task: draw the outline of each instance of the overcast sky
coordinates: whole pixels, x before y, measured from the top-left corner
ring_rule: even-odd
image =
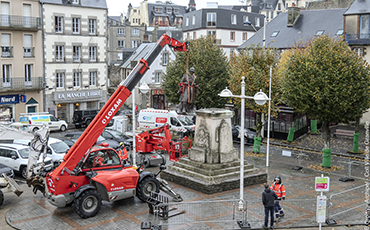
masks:
[[[129,3],[134,7],[139,7],[141,2],[144,0],[106,0],[108,8],[108,15],[111,16],[118,16],[122,13],[126,14]],[[207,2],[216,2],[220,5],[241,5],[246,3],[243,3],[239,0],[213,0],[215,1],[209,0],[210,1],[204,0],[195,0],[196,6],[197,9],[206,8],[207,4]],[[173,3],[179,5],[187,6],[189,2],[189,0],[172,0]],[[147,2],[153,3],[157,2],[154,0],[150,0]],[[167,0],[162,0],[163,3]]]

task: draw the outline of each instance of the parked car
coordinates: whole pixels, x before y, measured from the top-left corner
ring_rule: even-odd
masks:
[[[22,177],[26,178],[29,152],[29,146],[18,144],[1,144],[0,147],[0,163],[6,165],[15,171],[21,174],[23,176]],[[52,159],[50,157],[46,157],[44,161],[45,163],[45,170],[47,171],[51,171],[53,167]],[[41,159],[38,161],[41,162]]]
[[[52,115],[46,112],[41,112],[39,113],[21,113],[20,115],[19,122],[23,124],[36,125],[34,126],[28,126],[33,130],[29,130],[34,132],[40,128],[38,127],[36,126],[38,125],[47,125],[51,132],[52,131],[59,131],[59,130],[63,132],[68,128],[68,124],[63,120],[60,120]]]
[[[253,144],[254,142],[254,137],[256,136],[256,132],[253,131],[246,128],[245,129],[245,136],[244,141],[245,143],[249,143]],[[236,142],[240,142],[240,133],[241,127],[238,125],[233,125],[232,128],[232,133],[233,141]]]
[[[112,148],[118,148],[120,143],[118,141],[107,139],[102,136],[99,136],[96,142],[96,145],[98,145],[102,143],[106,143]],[[82,135],[83,131],[73,131],[75,132],[70,132],[65,135],[64,138],[64,139],[68,139],[74,142],[76,142],[78,138]]]
[[[12,169],[8,166],[0,163],[0,174],[1,176],[4,172],[5,174],[6,175],[11,178],[14,178],[14,170]]]
[[[93,110],[86,110],[74,111],[73,120],[73,124],[74,124],[76,128],[87,127],[98,113],[100,110],[95,109]]]
[[[133,145],[133,138],[131,138],[127,136],[123,133],[116,130],[108,129],[106,128],[101,135],[103,137],[109,140],[114,140],[118,142],[119,143],[123,142],[125,145],[125,147],[128,151],[132,149]]]

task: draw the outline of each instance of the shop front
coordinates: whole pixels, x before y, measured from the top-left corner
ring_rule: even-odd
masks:
[[[73,113],[74,111],[90,109],[99,109],[103,106],[106,101],[106,96],[104,98],[104,93],[106,94],[106,91],[98,89],[94,90],[59,91],[53,93],[54,103],[57,107],[48,107],[48,112],[53,114],[60,119],[64,120],[68,123],[72,123]]]
[[[40,95],[38,93],[30,92],[31,93],[23,94],[16,94],[0,95],[0,121],[18,121],[20,113],[26,113],[39,112],[40,106],[42,106],[43,105],[38,102],[41,101]]]
[[[151,89],[151,107],[155,109],[167,109],[168,107],[168,103],[165,97],[163,90],[160,88],[156,89]]]

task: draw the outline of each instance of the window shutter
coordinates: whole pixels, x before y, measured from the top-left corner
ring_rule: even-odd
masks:
[[[24,47],[32,47],[32,35],[24,35]]]

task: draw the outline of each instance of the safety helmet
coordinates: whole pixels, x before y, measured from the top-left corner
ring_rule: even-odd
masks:
[[[191,67],[190,70],[190,72],[195,72],[195,68],[193,67]]]

